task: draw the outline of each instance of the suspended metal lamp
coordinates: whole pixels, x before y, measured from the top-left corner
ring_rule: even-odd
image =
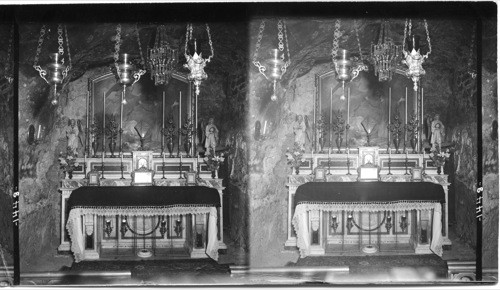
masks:
[[[66,26],[64,26],[64,31],[66,42],[66,47],[69,61],[69,65],[65,65],[64,50],[63,26],[59,24],[57,29],[58,37],[58,52],[49,54],[51,62],[46,65],[46,69],[44,69],[38,64],[40,55],[46,32],[46,27],[44,24],[41,29],[33,67],[39,72],[40,77],[46,81],[49,85],[54,86],[54,94],[51,102],[54,106],[58,104],[57,95],[57,86],[62,84],[68,73],[71,68],[71,56],[69,46],[69,41]]]
[[[379,81],[391,81],[397,64],[400,62],[400,58],[402,46],[395,45],[393,41],[389,36],[389,22],[386,20],[381,23],[380,32],[377,44],[372,43],[371,48],[371,60],[374,66],[375,75],[379,77]]]
[[[124,104],[128,103],[125,98],[126,86],[133,86],[136,82],[140,80],[141,76],[145,74],[146,70],[140,68],[136,69],[136,66],[131,62],[131,58],[128,53],[124,53],[120,54],[121,42],[121,26],[119,23],[116,28],[115,47],[115,51],[114,55],[115,65],[118,81],[123,87],[123,92],[124,96],[122,102]],[[139,53],[141,58],[141,66],[144,67],[145,63],[142,51],[138,29],[136,24],[135,26],[135,30],[139,49]]]
[[[202,81],[207,79],[208,76],[204,70],[205,65],[210,62],[214,55],[214,51],[209,27],[206,23],[206,28],[211,54],[208,58],[203,58],[201,48],[197,39],[193,37],[193,25],[190,23],[188,23],[186,32],[185,53],[186,62],[184,65],[184,67],[190,70],[190,74],[188,75],[188,79],[194,83],[196,96],[198,96],[200,92],[199,87]],[[190,48],[188,52],[188,42],[190,44]]]
[[[367,71],[368,67],[363,61],[362,53],[357,29],[356,23],[354,24],[356,32],[357,39],[359,52],[360,57],[351,57],[350,52],[345,49],[339,49],[339,38],[341,37],[340,26],[340,20],[336,20],[334,34],[332,49],[331,56],[332,54],[332,61],[334,65],[337,79],[342,82],[342,91],[341,100],[345,100],[345,83],[354,80],[359,74],[361,70]]]
[[[262,65],[258,59],[258,54],[261,44],[261,42],[265,28],[265,20],[262,20],[259,29],[256,47],[253,57],[253,64],[257,67],[259,71],[267,80],[271,79],[273,82],[273,94],[271,97],[272,102],[277,100],[276,89],[276,85],[285,73],[287,68],[291,63],[289,48],[286,29],[285,20],[279,19],[277,24],[278,34],[277,36],[278,40],[278,49],[274,48],[270,50],[269,58],[264,62],[267,66]],[[266,75],[266,70],[269,69],[270,71],[269,75]],[[284,51],[286,47],[286,58]]]
[[[168,42],[165,25],[162,25],[156,28],[156,35],[154,47],[148,50],[148,60],[151,79],[154,81],[155,85],[166,85],[169,81],[173,72],[178,61],[178,53],[177,49],[171,48]]]
[[[422,66],[424,62],[428,57],[432,51],[428,29],[427,21],[424,18],[424,25],[426,33],[429,50],[425,55],[421,55],[420,50],[420,45],[419,41],[420,37],[411,31],[412,27],[411,20],[406,20],[405,24],[404,35],[404,42],[403,51],[404,59],[402,62],[408,67],[405,73],[408,78],[411,78],[414,83],[413,88],[415,92],[418,90],[418,83],[421,76],[425,75],[425,71]],[[408,30],[408,38],[407,35],[407,28]]]

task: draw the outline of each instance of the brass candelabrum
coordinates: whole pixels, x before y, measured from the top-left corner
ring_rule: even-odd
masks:
[[[417,153],[416,149],[418,132],[419,126],[419,121],[416,114],[413,114],[410,118],[410,119],[406,125],[406,131],[410,136],[409,141],[410,139],[410,144],[412,148],[412,153]],[[406,143],[405,145],[405,151],[406,149]]]
[[[89,130],[90,137],[92,141],[90,145],[91,145],[93,153],[92,155],[95,159],[97,156],[97,155],[99,144],[98,139],[101,137],[102,133],[102,129],[98,126],[96,125],[96,121],[94,117],[93,123],[90,125]]]
[[[172,158],[173,156],[174,143],[173,142],[175,136],[176,128],[173,118],[172,119],[171,115],[167,121],[167,124],[165,128],[161,130],[163,134],[166,138],[166,145],[169,152],[169,157]]]
[[[393,138],[393,142],[395,146],[396,150],[396,154],[400,154],[399,149],[401,134],[403,131],[403,127],[400,119],[398,114],[397,113],[394,117],[394,122],[389,124],[388,127],[389,131],[390,131]]]
[[[111,157],[114,158],[114,154],[116,147],[116,142],[117,136],[119,131],[118,124],[115,119],[114,115],[112,115],[108,120],[108,121],[105,128],[106,134],[106,136],[108,136],[109,141],[108,145],[111,153]]]
[[[324,151],[326,141],[325,134],[329,129],[329,124],[325,122],[325,117],[322,115],[320,115],[319,119],[316,125],[317,126],[318,136],[318,140],[320,149],[320,153],[323,153]]]
[[[186,118],[184,123],[180,129],[180,135],[185,137],[184,138],[184,148],[187,155],[187,157],[191,157],[190,153],[193,144],[192,143],[192,137],[195,133],[194,125],[193,124],[191,120],[191,118]]]
[[[334,132],[337,137],[336,138],[336,144],[338,149],[337,153],[341,153],[341,148],[343,139],[343,135],[345,128],[345,121],[343,118],[342,114],[339,110],[335,120],[332,125],[333,132]]]

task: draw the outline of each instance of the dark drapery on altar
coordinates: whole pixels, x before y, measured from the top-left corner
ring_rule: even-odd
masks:
[[[113,187],[81,187],[73,191],[68,201],[69,208],[78,207],[125,207],[129,206],[133,207],[152,206],[189,205],[202,205],[220,207],[220,199],[217,189],[203,186],[174,186],[170,187],[160,186],[131,186],[127,187],[121,186]]]
[[[317,203],[326,202],[382,202],[405,201],[437,201],[443,203],[445,202],[445,194],[442,185],[428,182],[309,182],[298,187],[295,194],[294,207],[303,202]]]

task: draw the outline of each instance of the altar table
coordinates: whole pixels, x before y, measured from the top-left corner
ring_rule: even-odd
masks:
[[[294,199],[295,212],[292,221],[297,237],[297,247],[299,248],[301,257],[305,257],[311,253],[310,228],[309,213],[314,212],[344,211],[358,212],[397,211],[415,210],[419,211],[426,210],[432,210],[432,239],[430,243],[430,250],[440,256],[442,255],[442,237],[441,233],[442,225],[441,217],[442,213],[441,205],[445,200],[444,190],[441,185],[427,182],[400,182],[396,183],[382,182],[309,182],[298,187]]]
[[[75,257],[75,261],[78,262],[85,258],[85,232],[94,230],[94,222],[91,227],[87,227],[85,222],[86,217],[91,217],[108,215],[141,216],[156,216],[160,215],[169,216],[182,214],[187,215],[209,214],[208,223],[208,240],[206,246],[206,254],[214,260],[218,260],[217,217],[217,209],[220,205],[219,192],[215,189],[202,186],[181,186],[171,187],[137,186],[126,187],[118,186],[114,187],[81,187],[73,191],[68,201],[70,211],[66,227],[71,237],[71,250]]]

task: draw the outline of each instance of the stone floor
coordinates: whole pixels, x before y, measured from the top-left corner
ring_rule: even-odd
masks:
[[[230,275],[229,273],[221,275],[206,277],[191,277],[179,275],[175,275],[175,277],[167,277],[163,280],[149,281],[135,281],[131,279],[109,280],[103,280],[106,285],[112,284],[129,285],[164,285],[168,284],[183,285],[187,284],[206,285],[269,285],[307,283],[316,283],[320,282],[350,284],[359,284],[360,282],[371,283],[375,281],[381,283],[398,281],[402,277],[406,277],[406,279],[411,279],[412,275],[420,275],[423,273],[417,273],[411,269],[401,269],[393,272],[389,275],[382,276],[378,275],[369,278],[365,275],[358,277],[344,273],[331,274],[323,277],[323,281],[312,280],[310,274],[306,275],[302,274],[298,276],[285,273],[276,274],[270,273],[266,273],[247,275]],[[73,258],[68,255],[59,255],[54,251],[46,251],[38,259],[21,266],[22,272],[56,272],[64,266],[70,267],[73,262]],[[452,242],[452,246],[450,250],[445,250],[442,258],[447,261],[475,261],[475,251],[470,247],[459,240],[451,229],[449,236]],[[228,246],[227,252],[220,255],[219,264],[234,265],[247,265],[247,255],[240,249],[236,247],[226,238],[226,243]],[[10,265],[13,259],[7,255],[6,259]],[[34,281],[26,281],[26,285],[32,285]],[[86,282],[93,284],[91,280]]]

